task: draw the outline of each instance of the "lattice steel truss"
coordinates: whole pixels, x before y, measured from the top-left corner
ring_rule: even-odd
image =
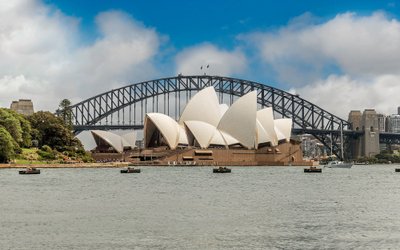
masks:
[[[100,94],[71,106],[72,114],[72,120],[75,130],[80,130],[103,127],[114,128],[134,127],[139,128],[143,126],[143,118],[147,112],[159,112],[169,114],[173,113],[176,119],[180,113],[181,102],[186,102],[191,94],[209,86],[213,86],[217,92],[230,96],[232,104],[234,97],[242,96],[252,91],[257,91],[259,104],[263,107],[272,107],[275,113],[293,120],[296,131],[312,134],[329,148],[331,144],[331,138],[335,138],[332,144],[333,152],[340,157],[340,139],[347,136],[340,131],[347,131],[351,130],[350,124],[346,121],[298,96],[267,85],[251,81],[226,77],[205,75],[195,76],[180,76],[159,79],[132,84]],[[132,117],[131,106],[137,112],[136,104],[141,104],[139,110],[141,119],[138,121],[136,114]],[[165,100],[161,111],[158,106],[159,98]],[[173,101],[172,105],[169,96],[175,92]],[[129,111],[125,111],[127,107]]]

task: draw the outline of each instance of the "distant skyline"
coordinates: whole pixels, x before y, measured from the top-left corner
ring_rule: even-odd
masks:
[[[400,92],[400,2],[396,1],[235,1],[120,1],[22,0],[0,2],[0,106],[9,107],[11,101],[23,98],[32,99],[36,110],[56,110],[60,99],[67,98],[74,103],[100,93],[135,82],[177,75],[202,74],[201,66],[209,65],[208,74],[236,77],[261,82],[294,93],[345,119],[350,110],[374,108],[379,112],[390,114],[397,113],[397,97]]]

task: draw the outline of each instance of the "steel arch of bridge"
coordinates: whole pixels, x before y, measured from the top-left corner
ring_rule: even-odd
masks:
[[[164,94],[192,91],[197,91],[209,86],[213,86],[217,92],[238,97],[242,96],[252,91],[257,91],[257,101],[263,107],[272,107],[275,113],[279,114],[283,117],[292,118],[294,125],[296,131],[312,134],[329,148],[332,144],[333,151],[336,155],[340,156],[340,146],[339,144],[341,132],[350,130],[350,124],[344,120],[300,97],[279,89],[263,84],[246,80],[227,77],[203,75],[193,76],[179,76],[140,82],[106,92],[95,96],[71,106],[72,116],[72,122],[75,130],[84,130],[93,127],[100,127],[98,123],[103,119],[124,108],[137,103],[152,98],[154,104],[154,98]],[[106,124],[106,127],[122,128],[128,126],[139,128],[144,124],[121,124]]]

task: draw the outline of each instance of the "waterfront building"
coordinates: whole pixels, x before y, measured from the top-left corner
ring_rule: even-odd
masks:
[[[272,108],[264,108],[257,111],[257,92],[253,91],[239,98],[229,107],[225,104],[220,104],[216,93],[213,87],[207,87],[197,93],[186,105],[178,121],[162,113],[149,113],[145,115],[143,144],[145,148],[132,155],[132,161],[147,161],[146,164],[173,165],[268,165],[306,165],[311,163],[304,161],[299,141],[291,140],[292,120],[287,118],[274,119]],[[116,137],[113,141],[117,141]]]
[[[11,106],[10,104],[10,109],[24,115],[31,115],[34,113],[33,104],[31,100],[29,99],[19,99],[19,101],[12,101]]]
[[[136,148],[136,133],[133,131],[120,135],[108,131],[96,130],[91,130],[91,133],[94,139],[96,144],[96,149],[92,150],[92,154],[95,155],[95,159],[99,161],[119,161],[125,157],[125,153]]]
[[[191,99],[185,108],[178,122],[166,115],[159,113],[150,113],[145,116],[144,133],[145,147],[163,146],[167,146],[171,149],[175,149],[179,146],[193,146],[205,149],[213,146],[224,147],[237,146],[249,149],[256,149],[263,144],[268,143],[273,146],[277,146],[280,142],[284,141],[288,142],[290,139],[292,123],[292,119],[278,119],[274,120],[272,108],[266,108],[257,111],[257,94],[255,91],[247,94],[240,98],[230,107],[224,104],[219,104],[217,96],[213,87],[209,87],[202,90]]]

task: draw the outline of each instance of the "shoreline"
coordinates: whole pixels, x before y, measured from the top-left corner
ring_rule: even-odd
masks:
[[[112,162],[108,163],[83,163],[63,164],[59,163],[31,164],[17,164],[13,163],[7,164],[0,164],[0,169],[11,168],[26,168],[30,167],[41,168],[116,168],[127,167],[129,163],[130,162]]]
[[[125,168],[129,166],[132,167],[219,167],[215,165],[183,165],[185,164],[180,165],[148,164],[138,165],[140,164],[133,164],[133,166],[131,162],[110,162],[106,163],[79,163],[67,164],[55,163],[33,164],[17,164],[13,163],[5,164],[0,164],[0,169],[12,169],[27,168],[32,167],[40,169],[41,168],[45,169],[48,168],[107,168]],[[259,166],[242,165],[244,166],[236,165],[222,165],[228,167],[275,167],[271,165]],[[293,167],[305,167],[310,165],[293,165]],[[289,165],[279,165],[284,167]]]

